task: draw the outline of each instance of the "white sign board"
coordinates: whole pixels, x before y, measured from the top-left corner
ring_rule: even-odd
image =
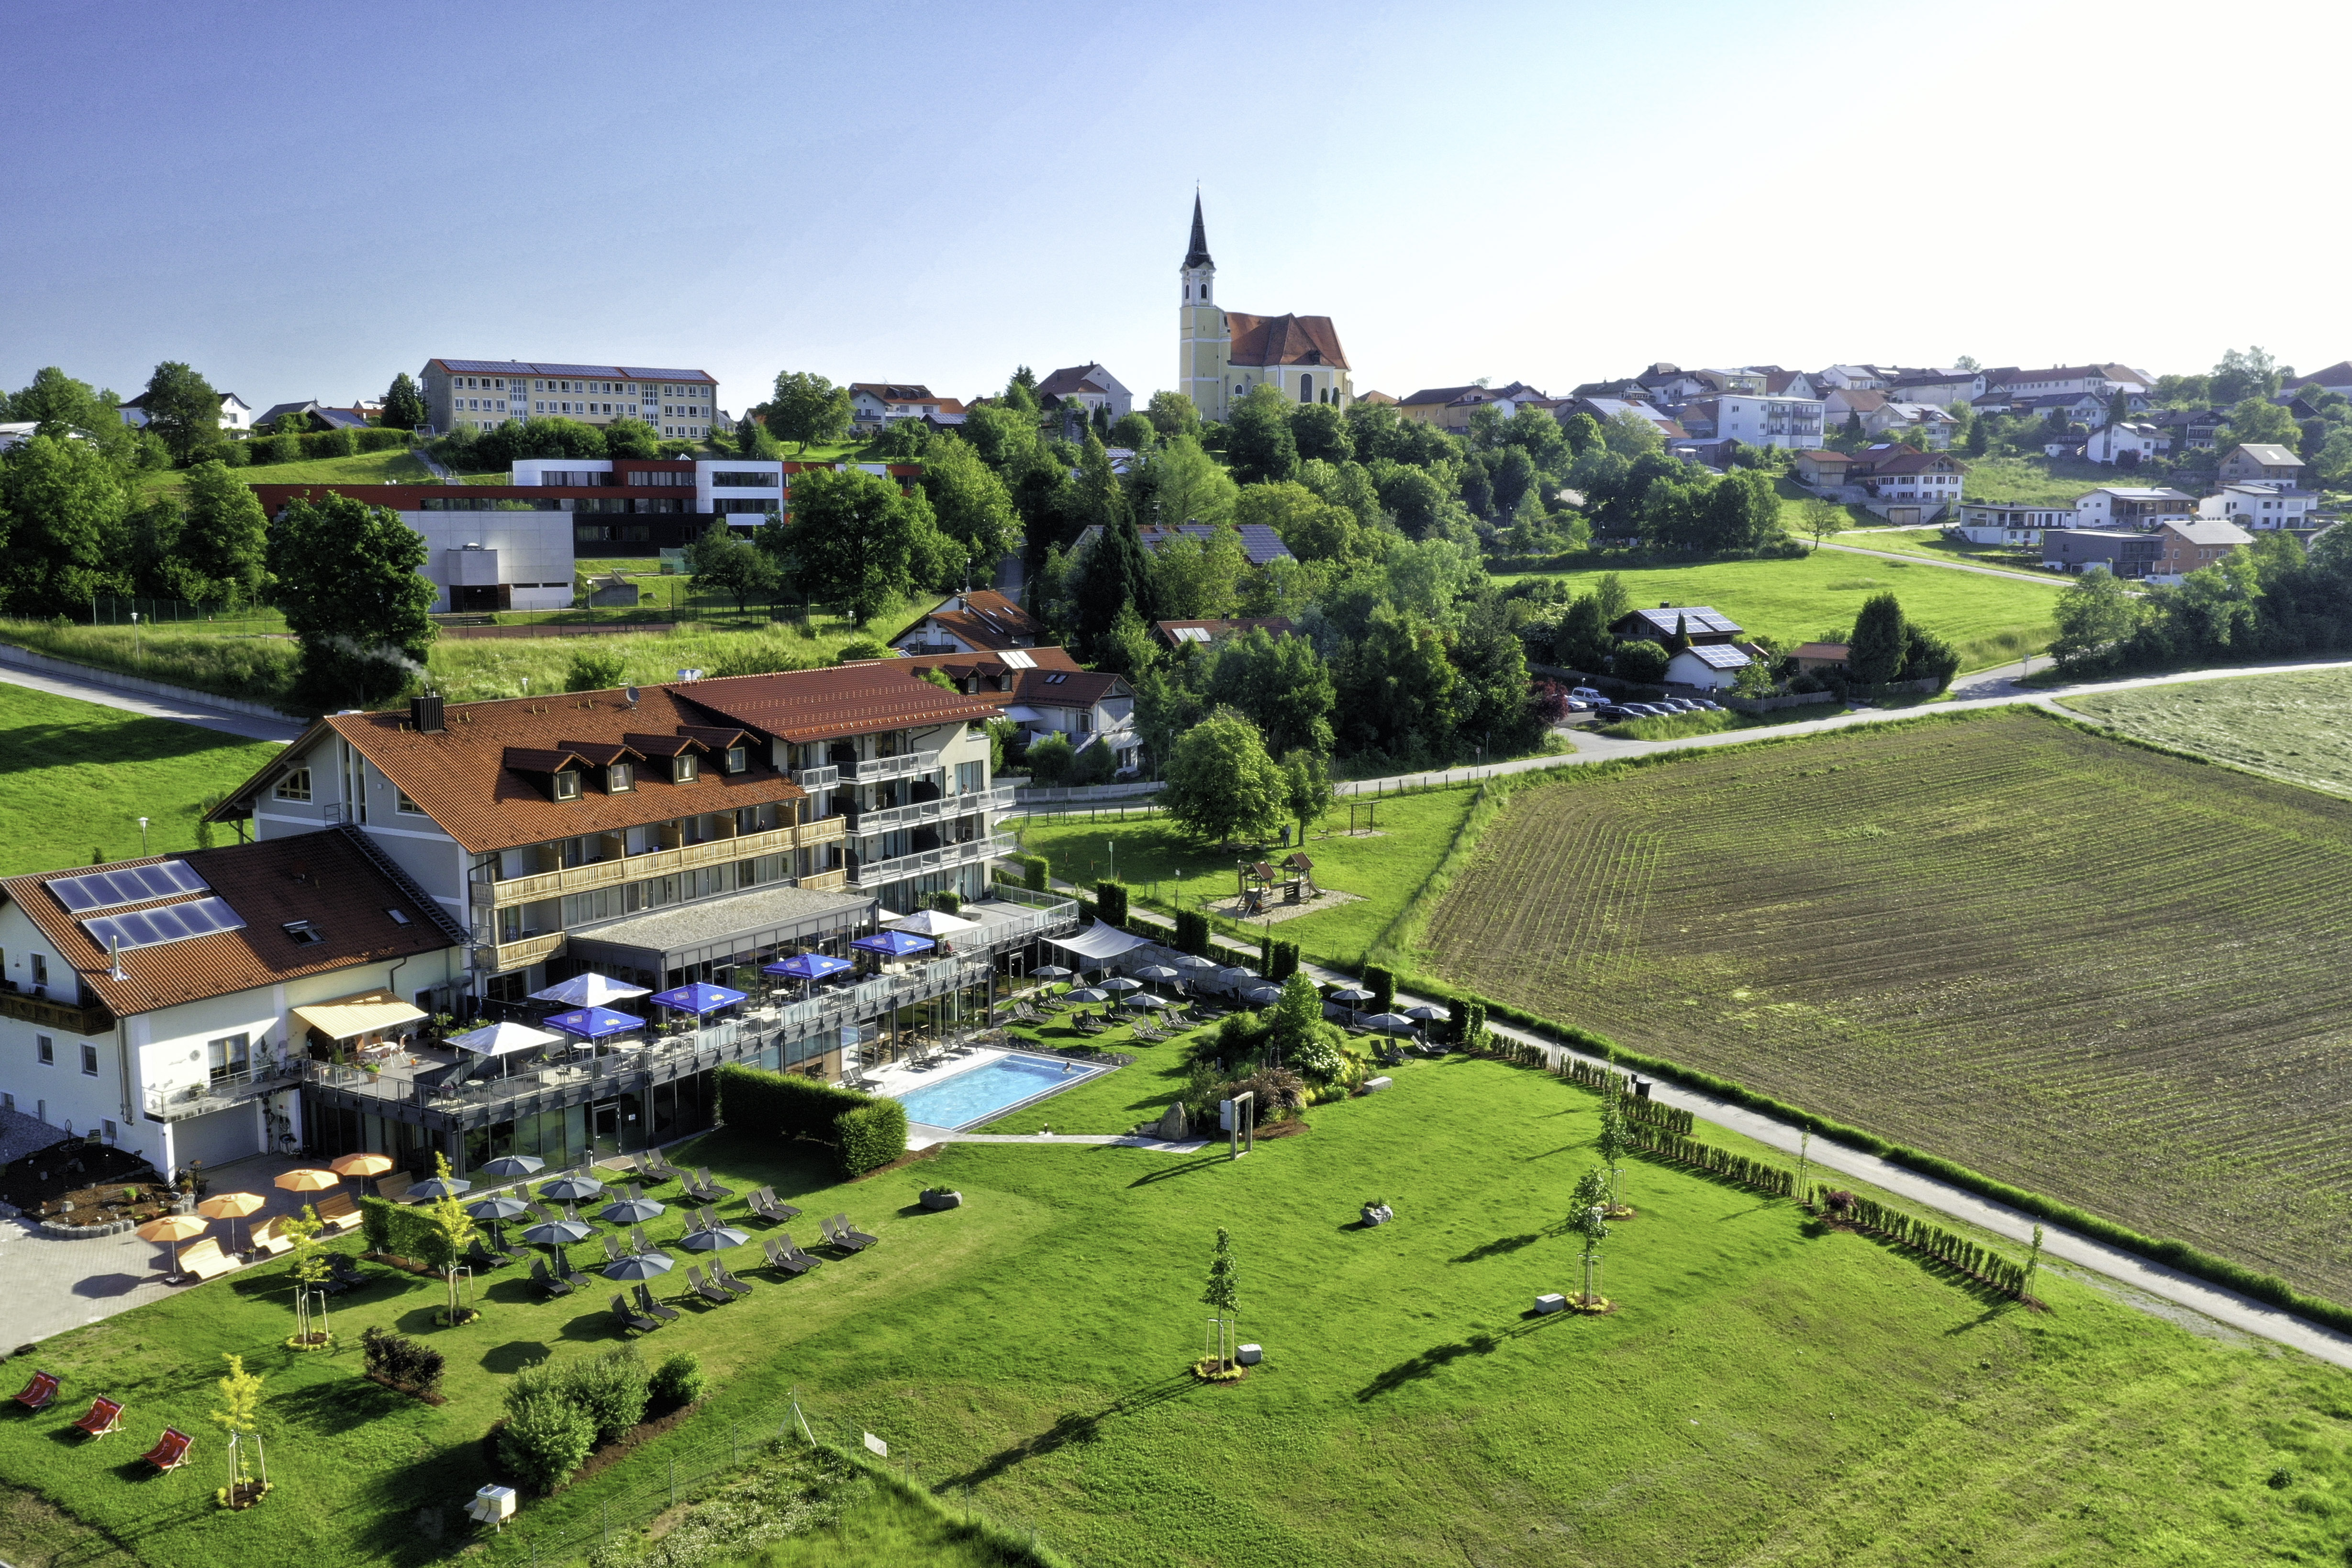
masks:
[[[887,1458],[888,1450],[886,1441],[867,1431],[864,1436],[864,1446],[877,1456]]]

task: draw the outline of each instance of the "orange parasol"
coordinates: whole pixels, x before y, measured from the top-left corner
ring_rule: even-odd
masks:
[[[159,1218],[137,1228],[136,1234],[147,1240],[172,1243],[173,1272],[179,1272],[178,1244],[203,1233],[207,1227],[205,1221],[191,1216],[173,1215]]]
[[[299,1192],[320,1191],[341,1184],[341,1177],[332,1171],[315,1168],[298,1168],[282,1174],[274,1179],[274,1185],[280,1189]]]
[[[380,1154],[358,1153],[341,1156],[331,1162],[331,1168],[341,1176],[373,1177],[393,1169],[394,1163],[390,1157]]]
[[[266,1200],[257,1194],[233,1192],[207,1197],[197,1205],[198,1213],[213,1218],[227,1218],[233,1220],[248,1217],[266,1207]],[[232,1235],[234,1240],[235,1229],[233,1223]]]

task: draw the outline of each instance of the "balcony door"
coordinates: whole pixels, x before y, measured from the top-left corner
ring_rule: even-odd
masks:
[[[250,1040],[247,1034],[242,1033],[208,1041],[207,1051],[210,1082],[216,1082],[244,1075],[250,1069]]]

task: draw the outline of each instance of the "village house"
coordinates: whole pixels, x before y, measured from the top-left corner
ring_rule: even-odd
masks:
[[[894,650],[909,654],[975,653],[1032,648],[1045,640],[1045,630],[1017,604],[998,591],[968,590],[950,596],[893,642]]]
[[[2305,465],[2292,449],[2276,444],[2240,444],[2220,461],[2217,477],[2222,485],[2259,482],[2294,486],[2300,482]]]
[[[1654,641],[1663,644],[1678,632],[1693,645],[1730,645],[1743,628],[1708,606],[1675,606],[1666,601],[1654,609],[1636,609],[1612,624],[1611,632],[1619,638]]]
[[[2298,529],[2313,526],[2323,499],[2318,494],[2284,484],[2243,483],[2223,485],[2216,493],[2195,503],[2198,517],[2223,520],[2248,529]]]
[[[1850,656],[1849,645],[1836,643],[1809,642],[1797,646],[1789,656],[1801,674],[1811,674],[1827,670],[1844,671]]]
[[[2093,432],[2084,448],[2084,458],[2097,464],[2132,466],[2164,451],[2168,438],[2159,425],[2145,422],[2106,423]]]
[[[940,415],[941,400],[921,384],[855,382],[850,384],[853,429],[869,433],[906,419],[935,420]]]
[[[2198,512],[2198,502],[2186,493],[2168,487],[2101,486],[2076,498],[2072,527],[2095,528],[2132,527],[2151,528],[2167,517],[2187,517]]]
[[[1163,620],[1153,622],[1152,632],[1165,648],[1180,652],[1189,648],[1202,647],[1262,630],[1276,638],[1295,633],[1296,625],[1286,615],[1229,619],[1194,620]]]
[[[1969,501],[1962,504],[1959,520],[1949,531],[1970,543],[1990,546],[2007,546],[2041,549],[2046,529],[2075,527],[2078,520],[2072,510],[2044,503],[1997,503]]]

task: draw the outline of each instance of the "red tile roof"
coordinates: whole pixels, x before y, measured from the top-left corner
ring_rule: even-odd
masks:
[[[1013,601],[993,591],[971,591],[948,599],[929,614],[923,624],[934,624],[976,649],[997,650],[1029,647],[1045,639],[1045,629]]]
[[[1230,336],[1229,363],[1252,367],[1290,364],[1328,365],[1345,370],[1349,365],[1329,317],[1286,315],[1278,317],[1263,317],[1236,312],[1226,312]]]
[[[183,860],[210,884],[211,894],[152,900],[106,910],[108,915],[156,908],[205,895],[221,898],[245,922],[243,927],[123,951],[117,956],[123,978],[114,980],[109,954],[89,934],[75,917],[43,883],[91,870],[87,866],[0,879],[0,897],[16,904],[47,937],[55,954],[117,1016],[131,1015],[355,966],[440,951],[451,944],[432,915],[389,880],[343,830],[330,829],[258,842],[109,863],[108,870]],[[320,940],[299,945],[283,927],[306,920]]]

